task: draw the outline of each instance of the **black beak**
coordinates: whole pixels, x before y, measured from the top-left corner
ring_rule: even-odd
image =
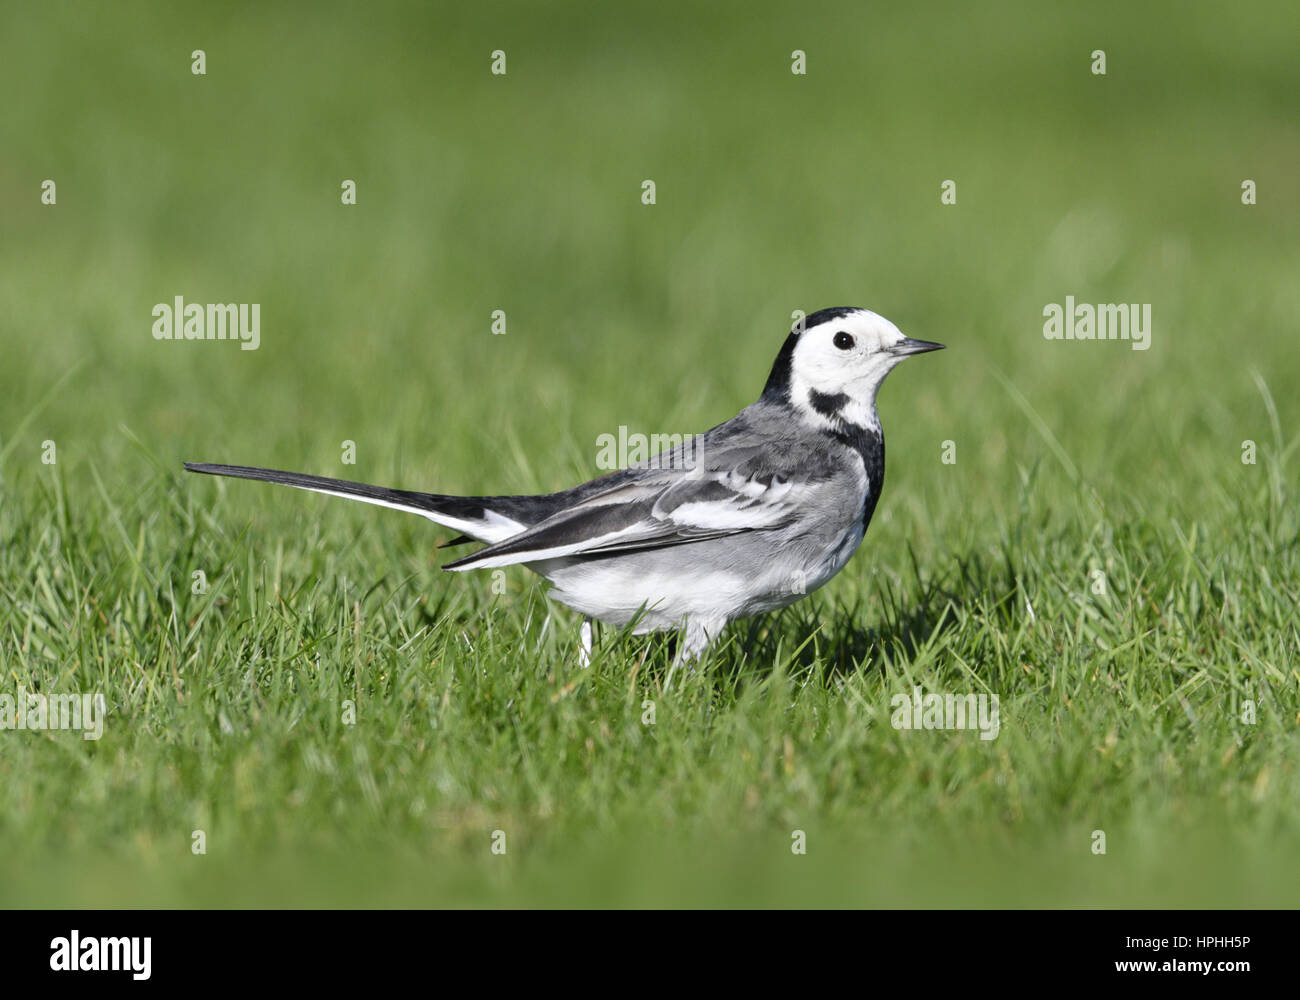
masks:
[[[902,356],[909,356],[944,349],[945,345],[935,342],[907,338],[891,348],[892,353]]]

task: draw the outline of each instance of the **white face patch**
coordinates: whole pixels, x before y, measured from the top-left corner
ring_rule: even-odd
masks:
[[[842,418],[860,426],[879,426],[875,414],[875,396],[887,373],[905,357],[890,350],[907,339],[896,326],[885,318],[867,310],[856,310],[846,315],[822,322],[801,333],[791,356],[791,402],[821,422],[829,423],[830,419],[816,407],[816,397],[848,397],[837,400]]]

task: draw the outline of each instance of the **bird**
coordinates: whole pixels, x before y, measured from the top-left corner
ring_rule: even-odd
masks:
[[[533,495],[461,496],[413,491],[257,467],[185,462],[187,471],[284,485],[417,514],[459,534],[444,545],[484,542],[486,546],[441,568],[454,572],[522,564],[550,582],[549,597],[579,613],[580,664],[591,664],[593,620],[641,634],[668,631],[679,635],[674,663],[696,664],[729,623],[788,606],[822,586],[842,570],[859,547],[882,494],[886,450],[875,399],[883,380],[896,365],[914,355],[944,349],[940,343],[909,338],[885,317],[859,307],[831,307],[798,318],[780,347],[758,399],[727,421],[617,471],[558,492]]]

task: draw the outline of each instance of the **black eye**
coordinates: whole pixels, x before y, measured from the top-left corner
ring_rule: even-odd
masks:
[[[854,338],[847,332],[841,331],[836,333],[833,339],[833,343],[835,347],[841,350],[849,350],[854,346],[855,342]]]

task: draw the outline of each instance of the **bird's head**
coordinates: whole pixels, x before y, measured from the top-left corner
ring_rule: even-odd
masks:
[[[763,399],[784,402],[801,411],[825,420],[838,420],[861,426],[875,424],[875,397],[881,383],[892,368],[908,356],[944,348],[942,344],[908,338],[892,323],[878,314],[859,308],[828,308],[808,315],[794,327],[778,355],[763,393]]]

